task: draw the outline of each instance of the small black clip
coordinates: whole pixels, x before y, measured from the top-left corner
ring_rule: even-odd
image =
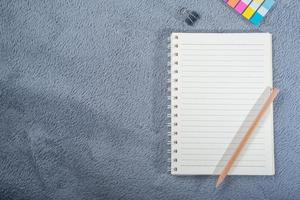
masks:
[[[193,26],[198,19],[200,19],[200,17],[198,13],[194,11],[191,11],[186,8],[182,8],[180,11],[180,14],[185,17],[185,21],[188,25]]]

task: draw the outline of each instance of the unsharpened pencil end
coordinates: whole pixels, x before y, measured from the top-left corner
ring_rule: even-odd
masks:
[[[220,175],[216,183],[216,188],[218,188],[223,181],[225,179],[221,176]]]

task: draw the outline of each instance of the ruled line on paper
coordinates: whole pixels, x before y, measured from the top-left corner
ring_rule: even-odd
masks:
[[[260,63],[264,61],[260,60],[240,60],[236,59],[238,60],[215,60],[215,63],[219,63],[217,62],[224,63],[224,62],[233,63]],[[200,64],[208,63],[211,61],[204,59],[189,59],[185,60],[182,60],[182,64],[187,64],[196,63],[196,62]]]
[[[225,88],[219,88],[221,89],[215,88],[207,88],[203,87],[199,88],[186,88],[186,90],[183,89],[179,87],[178,91],[182,91],[182,94],[195,94],[195,96],[200,96],[204,94],[216,94],[215,92],[219,93],[220,94],[237,94],[235,95],[244,94],[248,94],[259,95],[259,93],[260,89],[249,89],[249,90],[241,88],[235,88],[235,91],[231,90],[233,89]],[[217,90],[214,92],[211,90],[213,89]]]
[[[230,135],[226,137],[221,137],[218,135],[209,137],[201,136],[202,135],[196,136],[190,136],[186,135],[188,136],[181,136],[180,138],[183,140],[189,141],[187,140],[194,141],[201,141],[203,140],[204,143],[209,143],[205,140],[216,139],[221,141],[222,140],[228,144],[228,142],[230,142],[234,136],[235,135]],[[253,141],[258,142],[265,142],[262,140],[266,139],[263,137],[258,137],[254,139],[253,140]],[[202,139],[202,140],[198,140],[198,139]],[[243,138],[238,138],[241,139]],[[213,142],[212,143],[213,145]]]
[[[200,141],[202,140],[197,140],[197,138],[201,138],[206,142],[213,142],[209,139],[218,139],[216,140],[212,140],[216,142],[217,141],[224,142],[224,141],[228,142],[228,140],[232,140],[236,133],[236,131],[226,131],[220,130],[220,131],[213,133],[204,133],[206,132],[198,133],[190,133],[190,131],[184,131],[180,132],[182,133],[179,137],[183,139],[183,141],[192,141],[190,142],[196,141]],[[254,138],[252,139],[256,141],[263,140],[265,139],[264,134],[262,134],[258,136],[258,135]],[[234,139],[240,139],[243,137],[238,137]],[[193,140],[194,139],[196,140]]]
[[[196,160],[191,159],[187,160],[183,159],[181,160],[182,164],[187,165],[191,164],[200,165],[216,165],[218,163],[221,165],[227,164],[226,163],[225,161],[219,163],[219,160],[216,158],[214,159],[210,159],[206,160],[202,159]],[[265,161],[261,159],[256,160],[256,162],[252,159],[247,160],[243,159],[239,159],[241,160],[238,160],[239,164],[241,164],[245,166],[249,165],[254,166],[259,166],[264,165],[264,163]]]
[[[218,124],[223,127],[236,127],[242,124],[243,123],[248,126],[252,124],[252,121],[248,121],[244,123],[242,120],[228,121],[217,120],[215,121],[204,121],[198,120],[200,121],[192,120],[191,123],[188,123],[188,121],[183,122],[182,128],[189,127],[215,127],[215,124]],[[230,125],[223,125],[225,124],[232,124]]]
[[[201,100],[222,100],[225,98],[216,97],[212,98],[212,97],[207,98],[203,97],[186,97],[183,99],[188,100],[194,100],[192,99]],[[232,97],[226,99],[233,100],[239,100],[239,101],[243,100],[252,101],[257,99],[251,98],[230,98]]]
[[[189,130],[185,128],[209,128],[211,129],[215,127],[216,126],[212,123],[208,123],[204,122],[201,123],[195,122],[193,123],[183,123],[182,128],[182,130],[187,130],[185,131]],[[237,128],[242,125],[242,121],[238,121],[236,122],[224,122],[226,123],[220,122],[216,122],[218,125],[218,127],[221,127],[225,129],[233,128]],[[249,126],[252,124],[250,123],[246,124],[243,125],[247,126]],[[263,125],[262,123],[259,127],[259,128],[263,127]],[[223,125],[225,124],[231,124],[229,125]]]
[[[200,150],[219,150],[224,151],[225,149],[226,148],[217,147],[213,148],[215,147],[188,147],[186,148],[180,148],[183,150],[197,150],[195,151]],[[260,151],[265,149],[263,148],[254,148],[248,147],[248,150],[256,151]],[[237,148],[231,148],[233,149],[229,149],[231,150],[235,150]]]
[[[242,121],[243,120],[239,120],[233,119],[234,120],[230,119],[217,119],[219,120],[215,119],[211,119],[207,120],[208,119],[203,120],[197,119],[189,119],[185,120],[180,120],[183,122],[215,122],[213,123],[218,122],[236,122],[241,123]],[[246,122],[252,124],[250,123],[254,122],[249,120],[247,121],[243,121]]]
[[[179,166],[186,167],[216,167],[216,165],[202,165],[200,164],[196,165],[198,164],[191,165],[183,164]],[[240,165],[241,164],[237,165],[233,165],[233,167],[239,167],[252,168],[250,167],[257,168],[263,168],[266,166],[262,165],[252,165],[254,166],[247,165],[243,166],[245,165]],[[226,164],[218,166],[219,167],[224,167],[225,165]]]
[[[222,80],[219,80],[220,81],[225,81],[225,80],[228,81],[228,82],[232,81],[236,81],[235,83],[239,83],[238,80],[243,79],[241,80],[245,80],[245,84],[246,82],[251,83],[250,81],[253,80],[262,81],[264,77],[262,76],[257,77],[253,76],[246,76],[240,77],[228,76],[233,78],[236,80],[226,80],[226,79],[224,80],[224,78],[222,79],[221,78],[225,76],[218,76],[215,78],[219,78]],[[200,79],[195,79],[187,80],[186,83],[191,82],[200,82],[205,80],[206,81],[211,79],[208,79],[212,77],[202,76],[182,76],[180,77],[187,78],[202,78]],[[180,80],[178,81],[182,82],[184,81]],[[218,81],[218,80],[217,79],[216,83],[218,83]]]
[[[198,131],[194,130],[196,131],[182,131],[187,134],[188,133],[197,133],[198,134],[203,133],[207,135],[209,133],[221,133],[219,132],[228,133],[232,133],[232,131],[225,131],[227,130],[218,131],[214,130],[200,131],[196,130]],[[206,137],[212,137],[210,135]]]
[[[248,45],[253,46],[264,46],[264,44],[258,43],[259,44],[247,43],[238,43],[234,44],[230,43],[215,43],[217,44],[209,43],[179,43],[180,46],[198,46],[196,45],[205,46],[224,46],[222,45],[229,46],[227,45],[232,46],[242,46],[244,47]]]
[[[195,129],[193,128],[195,127],[191,127],[192,129],[182,129],[182,134],[179,136],[182,137],[195,136],[195,137],[199,136],[205,138],[210,138],[219,137],[224,139],[231,138],[236,135],[236,130],[228,129],[221,129],[223,128],[217,129],[209,129],[206,127],[203,128],[204,130],[197,132],[197,129]],[[256,135],[256,138],[260,137],[263,138],[263,134],[260,134]],[[206,131],[204,128],[207,128]]]
[[[256,73],[263,72],[263,70],[259,69],[260,70],[256,70],[252,68],[251,69],[236,71],[238,70],[233,69],[219,68],[215,69],[211,68],[210,70],[204,70],[199,67],[196,69],[184,68],[180,69],[180,72],[183,73],[225,73],[224,76],[227,73],[232,73],[236,74],[247,73],[247,74],[252,73]],[[237,78],[239,77],[238,75]],[[244,79],[244,76],[243,77]]]
[[[199,153],[192,152],[192,153],[190,152],[188,153],[181,153],[181,155],[186,156],[196,156],[194,155],[199,156],[220,156],[224,155],[226,156],[230,156],[233,154],[229,153],[225,154],[223,152],[217,153],[201,153],[197,152]],[[254,157],[258,157],[263,155],[259,154],[255,153],[256,154],[247,154],[247,157],[253,156]]]
[[[256,54],[217,54],[219,55],[215,54],[204,54],[206,55],[198,53],[196,54],[181,54],[181,56],[187,57],[189,56],[194,57],[192,56],[203,57],[209,57],[207,56],[211,57],[209,56],[216,57],[218,56],[223,57],[233,57],[238,56],[253,57],[264,57],[264,55]]]
[[[237,55],[227,56],[218,56],[210,57],[206,56],[201,57],[197,56],[193,56],[189,57],[185,56],[185,57],[181,55],[180,59],[181,63],[183,61],[195,61],[199,62],[204,61],[208,62],[212,64],[219,64],[215,62],[217,61],[225,61],[230,63],[224,63],[227,64],[231,64],[230,61],[235,62],[253,61],[260,61],[260,62],[264,61],[264,58],[266,57],[257,57],[259,58],[252,56],[254,57],[244,57],[241,55],[235,54]],[[214,62],[211,62],[211,59],[214,59]],[[248,63],[244,63],[244,64],[248,64],[249,65]]]
[[[181,74],[180,78],[195,78],[197,80],[194,80],[192,79],[188,81],[199,81],[196,78],[201,78],[200,81],[210,79],[211,78],[218,78],[222,79],[219,81],[224,81],[224,74],[222,75],[211,75],[211,74],[215,72],[209,72],[211,73],[210,76],[207,75],[209,74],[200,73],[202,74],[185,74],[187,75]],[[237,76],[233,74],[227,74],[227,78],[233,78],[238,80],[241,79],[249,79],[248,81],[252,80],[256,80],[261,81],[259,80],[264,78],[264,77],[260,75],[259,76],[255,76],[252,74],[241,74],[238,76]],[[183,80],[179,80],[182,82],[183,82]],[[181,72],[183,71],[179,71],[179,73]],[[228,81],[230,81],[229,79]]]
[[[187,116],[182,116],[183,120],[180,120],[184,123],[185,122],[189,122],[204,123],[208,122],[207,123],[213,122],[211,123],[220,122],[225,122],[223,123],[232,122],[237,122],[241,123],[244,122],[241,118],[244,115],[234,116],[230,116],[232,118],[228,119],[229,116],[225,116],[226,115],[220,116],[207,116],[201,115],[203,116],[191,116],[185,117]],[[251,120],[246,120],[245,122],[248,123],[254,122]],[[254,116],[252,117],[251,115],[252,119]]]
[[[230,84],[237,84],[237,83],[245,86],[246,85],[250,83],[251,85],[252,83],[246,79],[250,79],[246,77],[244,77],[239,79],[244,79],[244,81],[245,82],[241,83],[237,81],[240,80],[235,78],[235,81],[231,81],[221,80],[212,82],[211,80],[203,78],[204,79],[197,79],[181,80],[177,82],[179,82],[185,85],[190,85],[201,84],[205,85],[204,84],[218,85],[223,84],[229,85]],[[264,84],[263,83],[263,78],[260,79],[256,78],[256,82],[253,84],[258,85]]]
[[[241,102],[242,103],[230,102],[220,102],[216,101],[218,102],[207,103],[209,102],[198,102],[200,103],[192,102],[185,102],[183,103],[182,101],[182,105],[206,105],[221,106],[236,105],[246,105],[251,106],[251,103],[250,105],[249,101],[244,101],[244,102],[248,102],[249,103],[245,103]]]
[[[193,138],[203,138],[203,140],[206,139],[218,139],[227,140],[231,139],[235,136],[236,132],[232,131],[229,131],[223,130],[221,131],[215,132],[214,134],[210,133],[209,136],[207,135],[209,132],[205,134],[195,133],[197,134],[190,134],[190,131],[182,131],[182,135],[180,137],[184,139],[185,137],[186,139]],[[263,136],[257,136],[256,135],[255,140],[266,139]],[[240,139],[243,137],[236,137],[236,139]]]
[[[221,87],[213,86],[185,86],[181,88],[184,89],[200,89],[204,88],[217,89],[244,89],[242,90],[249,89],[262,90],[262,88],[250,86],[238,86],[234,87],[230,86],[219,86]]]
[[[184,130],[180,133],[182,133],[179,137],[183,138],[185,142],[186,141],[194,141],[194,140],[190,139],[195,137],[195,138],[199,137],[200,139],[202,136],[203,140],[204,141],[208,142],[217,141],[221,141],[232,140],[233,137],[237,139],[239,138],[240,139],[243,137],[241,136],[236,136],[236,131],[228,130],[229,129],[225,130],[221,129],[218,132],[217,130],[214,132],[205,132],[207,131],[199,132],[193,132],[193,130]],[[255,140],[265,139],[263,131],[261,134],[258,134],[254,137],[252,138]],[[219,140],[210,140],[211,138],[217,139]],[[199,141],[196,138],[195,141]]]
[[[183,125],[181,126],[184,128],[188,127],[195,128],[202,128],[200,127],[205,128],[212,128],[216,127],[213,125],[209,125],[211,126],[207,125],[185,125],[187,126]],[[239,126],[237,125],[233,125],[231,126],[227,125],[229,126],[220,125],[220,127],[225,128],[236,128]],[[263,125],[259,125],[261,126],[258,126],[258,128],[263,127]]]
[[[225,56],[214,56],[214,62],[219,61],[233,62],[237,62],[242,61],[240,62],[249,61],[263,62],[264,58],[263,60],[264,57],[263,57],[259,59],[250,58],[252,59],[248,58],[250,57],[245,57],[238,55],[234,55],[230,56],[226,56],[227,59],[222,58]],[[194,56],[190,58],[183,57],[179,60],[184,61],[206,61],[211,62],[212,57],[210,59],[206,57],[194,57]]]
[[[201,142],[203,141],[198,142],[192,141],[194,142],[181,142],[181,144],[205,144],[203,145],[210,144],[223,144],[228,145],[228,142]],[[257,142],[254,144],[264,145],[264,143],[262,142]],[[239,142],[233,142],[230,144],[239,144]]]
[[[202,112],[198,110],[191,110],[189,109],[185,111],[181,110],[180,112],[180,116],[181,114],[183,118],[185,114],[190,113],[194,115],[203,115],[203,113],[207,113],[207,116],[211,116],[216,115],[221,116],[221,114],[217,111],[219,110],[207,110],[204,112]],[[246,112],[248,111],[242,111],[238,110],[234,111],[230,110],[223,110],[222,116],[224,116],[224,115],[228,117],[230,117],[232,115],[240,115],[241,118],[246,115],[250,111]]]
[[[246,75],[247,76],[243,76],[235,77],[237,76],[228,75],[228,78],[250,78],[254,79],[259,78],[265,78],[262,76],[258,76],[258,77]],[[183,76],[182,74],[181,78],[213,78],[211,77],[205,76],[193,75],[195,76],[189,75],[190,76],[185,75]],[[220,75],[218,76],[214,76],[214,78],[220,78],[224,77],[224,75]]]
[[[180,110],[199,110],[214,111],[212,110],[221,111],[249,111],[249,109],[237,109],[236,108],[234,109],[229,108],[227,109],[222,108],[224,109],[216,108],[197,108],[193,107],[195,108],[184,108]]]
[[[217,64],[212,65],[204,64],[205,65],[201,64],[187,64],[183,65],[183,64],[180,66],[185,67],[234,67],[241,68],[241,66],[243,67],[252,68],[261,68],[264,66],[252,65],[237,65],[227,64],[228,65],[221,64],[215,65]]]
[[[238,95],[253,94],[260,94],[257,92],[251,92],[247,91],[239,92],[229,92],[226,91],[222,92],[217,92],[220,94],[234,94]],[[203,92],[200,94],[217,94],[214,92]],[[181,92],[181,94],[192,94],[190,93],[194,94],[196,92]]]
[[[202,51],[215,51],[213,52],[220,51],[228,51],[226,50],[235,51],[248,51],[246,52],[253,51],[257,52],[259,51],[263,52],[265,50],[263,49],[231,49],[225,48],[227,49],[223,48],[225,49],[210,49],[204,48],[206,49],[202,48],[181,48],[181,51],[195,51],[193,50]]]
[[[210,149],[212,150],[206,149],[200,149],[190,150],[192,149],[185,150],[181,150],[180,154],[193,154],[191,153],[199,154],[199,158],[202,155],[209,155],[211,151],[212,152],[216,152],[214,153],[217,154],[222,157],[223,155],[224,157],[224,151],[228,152],[227,151],[225,147],[222,149],[223,148],[215,149]],[[252,149],[246,148],[248,149],[245,149],[247,153],[244,155],[250,155],[265,154],[265,149],[260,149],[254,150],[256,149]],[[232,150],[227,154],[230,155],[235,152]],[[185,157],[180,157],[183,158]],[[219,151],[219,155],[218,153]],[[226,154],[225,156],[227,156]]]
[[[187,136],[194,137],[198,137],[209,138],[213,138],[220,137],[220,139],[224,139],[233,138],[231,137],[235,136],[236,132],[231,130],[226,129],[226,130],[221,129],[221,130],[206,131],[198,132],[196,131],[183,129],[180,137],[189,137]],[[258,138],[264,139],[263,137],[259,137],[257,134],[256,138],[260,139]],[[236,137],[239,138],[243,138],[241,137]]]
[[[200,158],[196,159],[198,158],[189,159],[185,158],[187,159],[182,159],[183,162],[195,161],[195,162],[199,161],[197,162],[201,161],[199,162],[204,161],[219,161],[219,159],[215,158],[217,159],[198,159]],[[239,161],[248,162],[255,162],[260,161],[258,162],[263,162],[266,160],[260,159],[239,159],[236,161],[241,162]]]
[[[208,101],[212,101],[212,104],[229,105],[232,103],[232,104],[239,106],[239,104],[241,104],[243,105],[247,103],[249,105],[255,101],[251,100],[246,100],[242,99],[238,101],[239,100],[232,100],[230,103],[230,100],[229,100],[222,102],[221,100],[217,99],[210,99],[212,100],[206,99],[208,100],[204,99],[200,99],[201,97],[200,95],[199,98],[187,98],[181,101],[182,104],[189,103],[194,104],[192,103],[197,103],[197,102],[201,104],[202,103],[204,104],[210,102]],[[188,114],[192,114],[193,116],[193,113],[184,113],[188,115]],[[241,103],[234,104],[236,102],[240,102]],[[219,112],[217,115],[221,115]],[[227,113],[226,116],[228,115]]]
[[[244,116],[244,112],[243,114],[235,114],[237,113],[231,114],[233,113],[229,114],[225,115],[226,114],[192,114],[186,113],[188,114],[181,113],[181,116],[185,116],[183,117],[190,116],[188,117],[195,116],[197,117],[202,116],[206,116],[204,117],[212,116],[217,117],[222,116],[220,117],[225,117],[232,116],[230,117],[234,116],[238,116],[240,118]],[[254,116],[256,115],[251,115]]]
[[[211,66],[210,65],[208,70],[207,68],[208,66],[200,65],[196,66],[198,65],[185,66],[185,65],[179,70],[186,72],[223,72],[242,72],[240,73],[247,72],[263,72],[264,70],[260,67],[243,67],[241,70],[241,66],[219,66],[213,65],[215,66]]]
[[[199,154],[199,157],[192,152],[193,153],[181,153],[185,155],[185,157],[181,158],[182,160],[185,159],[205,159],[203,158],[209,159],[213,159],[217,158],[220,159],[220,156],[224,155],[221,153],[213,153]],[[251,153],[253,154],[248,154],[247,156],[243,156],[238,159],[253,159],[253,160],[257,158],[261,159],[265,159],[265,155],[263,154]],[[228,158],[232,155],[230,154],[225,154],[225,158]],[[192,155],[189,155],[190,154]]]
[[[185,163],[182,164],[200,164],[211,163],[220,161],[220,157],[219,159],[217,156],[209,158],[210,157],[205,157],[194,158],[196,157],[191,157],[183,159],[180,160]],[[257,159],[256,159],[253,157],[248,158],[244,157],[242,157],[237,160],[237,161],[241,163],[246,163],[248,162],[255,163],[255,161],[259,162],[261,164],[265,162],[264,157],[260,157]],[[226,161],[223,161],[222,164],[226,164]]]
[[[209,80],[208,81],[202,80],[188,80],[190,81],[186,81],[182,84],[186,85],[187,83],[191,83],[191,85],[196,84],[205,84],[203,83],[207,84],[211,83],[211,84],[213,83],[217,85],[218,84],[236,84],[238,83],[242,85],[247,84],[252,82],[248,81],[244,81],[243,83],[239,83],[237,80],[236,82],[230,81],[221,81],[213,82]],[[258,81],[254,84],[259,85],[263,84],[263,81]],[[247,97],[246,99],[248,99]]]
[[[218,164],[219,164],[218,166],[223,166],[227,163],[225,162],[218,163],[220,162],[217,160],[200,161],[191,161],[193,160],[187,161],[183,161],[182,159],[182,165],[202,165],[200,166],[207,165],[211,165],[216,166]],[[252,166],[250,167],[259,166],[264,166],[265,161],[261,160],[256,161],[240,160],[242,161],[237,161],[238,163],[238,165],[245,166]]]
[[[189,72],[194,73],[201,72],[201,73],[205,72],[209,73],[214,72],[231,73],[252,73],[263,72],[263,70],[251,70],[245,71],[229,70],[209,70],[211,71],[205,70],[188,70],[182,69],[182,71],[181,69],[182,73],[191,73]]]

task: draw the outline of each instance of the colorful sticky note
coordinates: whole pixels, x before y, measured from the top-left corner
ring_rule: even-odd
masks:
[[[255,11],[253,8],[249,7],[243,12],[245,13],[241,14],[247,19],[249,20],[251,18]]]
[[[242,0],[236,5],[235,10],[240,14],[242,14],[244,11],[248,6],[251,2],[253,0]]]
[[[256,12],[250,20],[250,22],[254,24],[255,25],[259,25],[262,20],[263,20],[263,16]]]
[[[227,4],[231,7],[233,8],[237,5],[240,0],[228,0]]]
[[[259,25],[265,16],[272,6],[273,6],[274,2],[273,0],[265,0],[265,1],[262,5],[253,16],[250,20],[250,22],[256,25]]]

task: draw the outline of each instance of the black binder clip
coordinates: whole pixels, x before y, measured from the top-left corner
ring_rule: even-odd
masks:
[[[182,16],[184,16],[185,20],[185,21],[188,25],[193,26],[198,19],[200,19],[200,17],[198,13],[194,11],[189,10],[186,8],[181,8],[183,9],[179,9],[181,10],[179,11]]]

